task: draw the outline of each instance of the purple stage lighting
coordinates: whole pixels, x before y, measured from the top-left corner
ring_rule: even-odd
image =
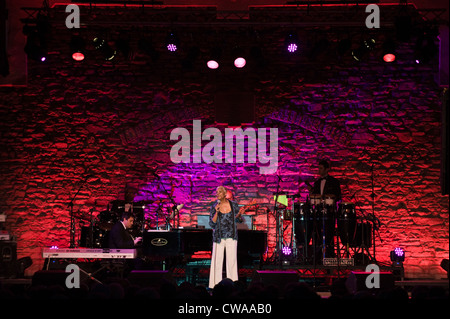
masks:
[[[285,47],[289,53],[294,53],[298,51],[299,45],[298,39],[296,34],[292,33],[291,33],[287,35],[285,39]]]
[[[177,35],[173,32],[171,32],[167,35],[165,44],[168,51],[172,52],[176,52],[178,50],[179,46],[179,41]]]
[[[298,48],[296,44],[294,43],[290,43],[292,44],[289,44],[287,48],[288,52],[293,53],[298,50],[296,49]]]
[[[246,64],[246,60],[242,57],[239,57],[235,59],[234,63],[235,67],[239,68],[243,68]]]
[[[291,255],[292,251],[290,247],[286,246],[283,246],[282,251],[283,255],[287,256]]]
[[[171,43],[172,44],[168,44],[167,47],[168,51],[175,52],[177,50],[177,46],[175,44]]]
[[[390,254],[390,258],[392,262],[403,262],[405,259],[405,253],[403,249],[398,247],[391,251]]]
[[[208,68],[213,69],[217,69],[219,67],[219,63],[217,61],[213,60],[209,60],[207,63]]]

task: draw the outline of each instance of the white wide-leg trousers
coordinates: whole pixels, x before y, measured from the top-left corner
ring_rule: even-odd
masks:
[[[233,281],[238,281],[237,249],[237,240],[230,238],[221,239],[220,243],[213,242],[209,282],[209,287],[211,289],[223,279],[222,276],[223,265],[224,251],[226,252],[226,273],[227,277]]]

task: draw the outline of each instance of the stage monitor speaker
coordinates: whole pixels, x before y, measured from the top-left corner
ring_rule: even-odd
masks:
[[[17,242],[11,241],[0,241],[0,276],[4,277],[8,277],[12,276],[16,274],[17,251]]]
[[[173,277],[169,271],[155,270],[133,270],[128,274],[127,279],[131,284],[137,285],[143,287],[152,287],[156,288],[167,282],[171,283],[175,283]]]
[[[346,287],[350,293],[354,294],[360,291],[370,290],[377,289],[389,290],[394,288],[394,277],[393,273],[389,272],[356,272],[352,271],[346,281]],[[369,275],[379,275],[379,288],[369,288],[366,284],[366,280]]]
[[[254,93],[246,91],[241,91],[235,88],[229,88],[216,93],[215,100],[215,104],[216,122],[220,124],[227,124],[230,126],[241,126],[241,124],[252,124],[255,120]]]
[[[253,275],[252,282],[259,282],[263,283],[266,287],[272,285],[277,287],[282,290],[290,283],[297,282],[299,281],[299,274],[295,271],[277,271],[261,270],[257,270]]]

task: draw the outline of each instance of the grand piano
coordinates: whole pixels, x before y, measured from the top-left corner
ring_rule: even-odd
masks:
[[[169,231],[161,230],[151,230],[144,232],[143,237],[142,251],[143,255],[149,258],[158,258],[183,257],[187,259],[199,252],[210,252],[212,248],[212,229],[190,228],[183,228],[181,229],[174,229]],[[261,260],[262,256],[266,251],[267,245],[267,233],[263,231],[251,230],[244,230],[240,229],[238,232],[238,262],[241,265],[251,262],[256,259]]]

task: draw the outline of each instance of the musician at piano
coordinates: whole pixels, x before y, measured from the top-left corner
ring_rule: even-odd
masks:
[[[134,221],[135,219],[133,214],[129,211],[125,211],[121,216],[121,220],[116,223],[112,228],[109,235],[109,248],[116,249],[133,249],[137,244],[141,242],[142,237],[134,238],[131,234],[129,230],[133,227]]]
[[[226,277],[234,281],[238,281],[237,248],[238,233],[236,224],[242,222],[241,216],[246,208],[242,207],[240,209],[238,203],[231,199],[232,195],[228,194],[229,199],[227,199],[227,190],[222,185],[216,188],[216,195],[217,199],[212,205],[210,209],[210,225],[213,230],[213,243],[211,261],[209,283],[209,288],[213,289],[222,279],[222,273],[224,253],[226,253]]]

